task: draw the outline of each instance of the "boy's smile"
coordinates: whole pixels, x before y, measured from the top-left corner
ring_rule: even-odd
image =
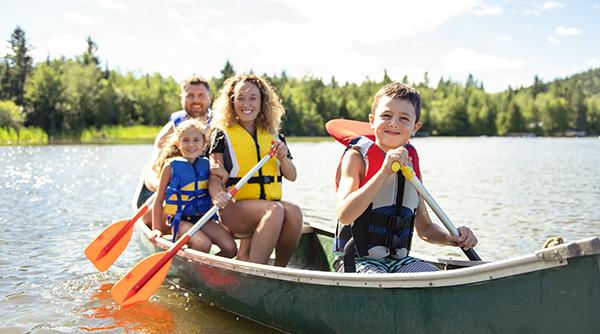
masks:
[[[416,121],[415,107],[410,102],[405,100],[393,99],[388,96],[382,96],[374,113],[369,115],[369,119],[371,126],[375,133],[376,141],[379,147],[385,151],[405,145],[413,134],[421,127],[421,123]]]

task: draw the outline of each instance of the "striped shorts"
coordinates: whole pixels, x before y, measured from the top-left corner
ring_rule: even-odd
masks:
[[[356,263],[356,273],[366,273],[370,274],[377,273],[404,273],[427,272],[437,271],[438,269],[433,265],[420,259],[409,256],[400,259],[396,259],[388,256],[382,259],[374,260],[375,259],[357,258],[355,259]],[[343,258],[340,257],[334,261],[334,266],[338,272],[344,272],[343,262]]]

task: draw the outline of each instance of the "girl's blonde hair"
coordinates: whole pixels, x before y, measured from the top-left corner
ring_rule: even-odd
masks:
[[[167,142],[161,151],[158,159],[153,167],[154,172],[160,173],[166,161],[171,158],[179,156],[183,156],[177,144],[181,138],[184,131],[191,128],[195,128],[201,132],[203,136],[205,148],[206,148],[208,141],[208,127],[206,123],[196,119],[189,119],[182,122],[176,127],[174,132],[167,138]]]
[[[272,134],[278,134],[280,127],[281,119],[285,112],[279,97],[272,86],[263,78],[252,74],[251,74],[239,74],[231,77],[226,80],[214,104],[214,112],[211,127],[217,128],[223,130],[236,124],[237,122],[234,106],[235,90],[237,86],[249,81],[259,89],[261,97],[261,109],[256,119],[256,126],[263,128]]]

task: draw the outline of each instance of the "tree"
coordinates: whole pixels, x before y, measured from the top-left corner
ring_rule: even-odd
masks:
[[[16,105],[13,101],[0,101],[0,128],[10,128],[17,129],[21,127],[23,123],[23,117],[20,111],[20,107]]]
[[[51,64],[42,63],[37,65],[26,83],[26,93],[25,98],[28,100],[26,112],[26,125],[40,127],[50,136],[62,135],[64,129],[63,125],[64,113],[63,93],[64,89],[60,75],[60,63],[56,61]]]
[[[11,35],[9,41],[8,39],[10,51],[5,57],[8,64],[9,82],[9,94],[14,101],[19,105],[23,105],[24,99],[24,88],[27,77],[32,72],[32,58],[28,53],[31,51],[32,47],[28,42],[24,31],[18,25]]]
[[[221,75],[218,79],[213,79],[213,84],[215,91],[212,93],[217,93],[221,88],[222,87],[225,80],[234,75],[235,75],[235,71],[232,64],[231,64],[229,60],[226,60],[226,62],[222,70],[220,71]]]
[[[98,57],[96,56],[96,52],[98,48],[97,44],[92,40],[91,36],[88,36],[86,40],[86,49],[82,55],[80,56],[79,60],[82,64],[87,66],[88,65],[98,66],[100,62]]]

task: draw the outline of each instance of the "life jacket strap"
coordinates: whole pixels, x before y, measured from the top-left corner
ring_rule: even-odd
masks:
[[[281,183],[282,179],[282,176],[256,176],[250,178],[247,183],[262,184],[268,184],[272,183],[277,182]],[[242,178],[238,177],[232,177],[227,180],[226,185],[228,187],[237,183]]]

